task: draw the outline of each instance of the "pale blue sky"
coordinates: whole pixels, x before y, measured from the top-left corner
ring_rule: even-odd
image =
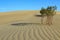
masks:
[[[21,10],[40,10],[42,6],[43,7],[52,6],[56,5],[57,6],[57,10],[59,10],[60,12],[60,0],[0,0],[0,12],[12,11]]]

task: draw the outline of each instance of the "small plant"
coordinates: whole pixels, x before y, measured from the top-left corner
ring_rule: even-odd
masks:
[[[41,15],[41,24],[43,24],[43,20],[46,13],[46,9],[42,7],[40,11]]]
[[[57,7],[55,6],[49,6],[45,9],[46,8],[41,8],[40,12],[42,16],[41,18],[41,22],[43,25],[43,18],[46,17],[43,15],[47,15],[46,16],[47,17],[46,24],[51,25],[53,20],[53,16],[57,13],[56,12]]]

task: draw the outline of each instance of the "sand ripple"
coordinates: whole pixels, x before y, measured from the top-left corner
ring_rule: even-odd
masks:
[[[2,30],[0,30],[0,40],[60,40],[60,33],[59,29],[57,29],[53,26],[48,26],[44,25],[44,26],[40,24],[26,24],[28,25],[20,26],[15,26],[17,27],[11,26],[7,26],[6,24],[6,28],[3,26],[3,29],[1,26]],[[4,31],[4,27],[5,29]],[[10,29],[7,29],[8,28]]]

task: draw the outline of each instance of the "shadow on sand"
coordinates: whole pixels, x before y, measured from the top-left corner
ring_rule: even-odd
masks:
[[[37,17],[42,17],[42,15],[34,15]],[[45,14],[44,16],[46,16]]]
[[[37,17],[42,17],[42,15],[34,15]]]
[[[40,25],[40,23],[14,23],[10,25],[16,26],[20,26],[31,25]]]

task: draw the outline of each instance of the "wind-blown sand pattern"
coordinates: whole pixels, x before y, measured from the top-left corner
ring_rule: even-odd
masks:
[[[52,25],[51,26],[45,25],[46,24],[42,25],[42,24],[40,24],[40,17],[35,17],[34,15],[35,15],[35,12],[33,12],[33,14],[31,13],[31,14],[29,14],[28,16],[24,15],[25,17],[23,17],[23,19],[20,19],[18,18],[19,17],[19,13],[14,15],[13,14],[9,14],[10,16],[3,16],[2,14],[0,18],[2,23],[0,23],[0,40],[60,40],[60,18],[59,17],[60,17],[60,15],[59,14],[55,15],[54,20],[53,22],[55,23]],[[17,20],[15,19],[16,16]],[[11,17],[13,15],[13,18]],[[17,16],[18,16],[18,17]],[[7,17],[7,18],[6,17]],[[6,19],[5,18],[6,18]],[[9,19],[10,18],[10,19]],[[26,19],[25,18],[26,18]],[[25,19],[25,20],[24,20]],[[4,21],[3,21],[4,20]]]

